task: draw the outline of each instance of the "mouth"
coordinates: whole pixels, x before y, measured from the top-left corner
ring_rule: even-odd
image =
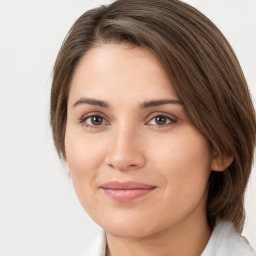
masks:
[[[99,187],[104,191],[107,196],[116,201],[123,202],[128,202],[136,199],[140,197],[144,196],[153,191],[153,190],[157,187],[152,185],[136,182],[125,182],[113,181],[115,182],[111,182],[103,184],[103,185]]]

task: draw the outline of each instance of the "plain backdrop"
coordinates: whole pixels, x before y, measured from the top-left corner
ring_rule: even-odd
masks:
[[[75,194],[65,166],[59,161],[53,145],[49,123],[49,101],[53,64],[61,44],[70,27],[79,16],[86,10],[99,5],[109,3],[110,1],[90,0],[0,0],[0,148],[0,255],[11,256],[68,256],[77,254],[87,245],[99,229],[97,225],[93,223],[81,207]],[[256,0],[186,0],[207,15],[220,28],[232,45],[239,59],[254,98],[256,94],[256,80],[255,76],[256,68]],[[256,250],[256,178],[255,167],[248,188],[246,199],[247,217],[244,234]]]

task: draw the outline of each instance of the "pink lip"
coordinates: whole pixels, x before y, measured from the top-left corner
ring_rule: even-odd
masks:
[[[122,202],[126,202],[131,201],[139,197],[141,197],[147,194],[156,188],[156,186],[146,184],[137,182],[121,182],[116,181],[112,182],[106,183],[99,187],[104,190],[104,191],[106,195],[115,200]]]

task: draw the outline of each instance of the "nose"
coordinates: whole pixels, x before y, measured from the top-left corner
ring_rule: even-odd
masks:
[[[139,132],[134,129],[126,128],[117,129],[113,133],[111,137],[108,150],[105,161],[106,161],[106,164],[112,168],[122,171],[132,170],[142,168],[145,164],[145,157],[144,153],[142,140],[142,136]]]

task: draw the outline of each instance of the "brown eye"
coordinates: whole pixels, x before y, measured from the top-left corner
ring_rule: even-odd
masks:
[[[150,125],[161,127],[162,127],[172,124],[172,123],[176,123],[176,120],[175,119],[170,117],[166,115],[157,115],[153,117],[148,123]]]
[[[94,116],[90,117],[91,119],[91,123],[94,125],[101,125],[103,122],[103,118],[99,116]]]
[[[168,118],[164,116],[159,116],[155,117],[155,123],[158,125],[165,125],[167,121]]]
[[[102,117],[98,115],[93,115],[91,116],[85,117],[82,121],[82,123],[89,127],[95,127],[100,126],[106,124],[106,120]]]

